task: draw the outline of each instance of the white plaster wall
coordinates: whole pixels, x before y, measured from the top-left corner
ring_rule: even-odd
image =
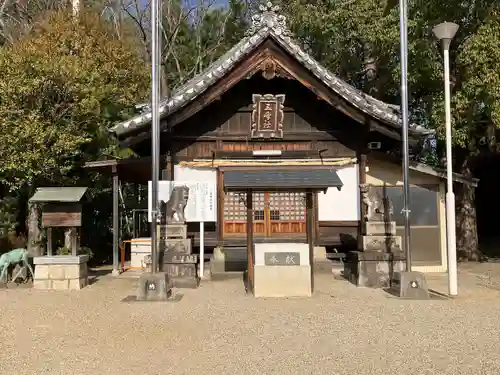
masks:
[[[369,158],[367,162],[368,169],[367,171],[366,182],[375,186],[403,186],[402,166],[396,164]],[[409,179],[410,185],[423,185],[427,184],[432,185],[437,185],[441,182],[440,178],[409,169]]]
[[[199,168],[183,167],[179,165],[174,165],[174,179],[177,181],[190,181],[188,182],[200,181],[216,183],[217,177],[217,173],[216,169],[210,168]]]
[[[355,221],[360,220],[360,205],[358,164],[342,167],[336,170],[339,177],[344,185],[340,191],[336,188],[330,188],[324,193],[322,192],[318,193],[318,219],[321,221]]]

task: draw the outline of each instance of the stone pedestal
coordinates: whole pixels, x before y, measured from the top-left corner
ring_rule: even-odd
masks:
[[[344,275],[350,282],[358,286],[377,288],[389,288],[391,285],[391,281],[395,273],[405,269],[405,259],[402,252],[392,253],[384,253],[376,251],[353,251],[348,253],[347,259],[344,263]]]
[[[401,272],[395,272],[395,273],[392,279],[391,291],[396,295],[402,298],[415,299],[429,299],[430,297],[428,287],[424,276],[422,273],[413,271],[407,272],[406,270]]]
[[[173,287],[180,288],[198,288],[200,279],[197,271],[198,255],[192,255],[192,240],[187,238],[187,226],[184,224],[168,224],[158,226],[160,244],[159,249],[161,253],[160,262],[162,266],[162,271],[166,273]]]
[[[171,287],[167,273],[162,272],[154,273],[146,272],[141,274],[138,285],[137,301],[166,301],[170,297],[171,293]]]
[[[254,286],[253,291],[255,297],[309,297],[312,293],[312,280],[311,267],[309,259],[309,245],[297,243],[261,243],[255,244],[254,277]]]
[[[401,251],[402,245],[402,240],[401,236],[396,236],[396,223],[393,221],[383,222],[385,221],[367,221],[365,224],[365,235],[362,237],[361,250],[366,251],[377,251],[387,253],[389,253]]]
[[[88,274],[87,263],[89,258],[88,255],[67,256],[60,255],[56,256],[43,256],[34,258],[35,271],[34,272],[34,289],[45,289],[64,290],[81,289],[88,284]]]
[[[169,277],[173,287],[180,288],[198,288],[200,279],[198,273],[197,265],[199,256],[197,255],[173,252],[166,252],[164,255],[163,270]]]

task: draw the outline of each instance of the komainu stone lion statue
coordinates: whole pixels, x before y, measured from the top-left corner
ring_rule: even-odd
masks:
[[[163,214],[161,218],[161,224],[185,223],[185,216],[184,212],[189,196],[189,188],[186,186],[177,186],[173,188],[173,189],[169,199],[167,202],[161,201],[161,211]]]
[[[360,184],[360,188],[362,196],[362,202],[366,205],[367,209],[365,217],[367,221],[391,221],[393,213],[393,207],[392,203],[388,197],[383,197],[375,187],[369,184]]]

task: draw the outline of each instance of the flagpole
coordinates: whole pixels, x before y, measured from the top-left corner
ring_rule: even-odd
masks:
[[[403,169],[403,204],[404,226],[404,251],[406,259],[406,271],[411,271],[410,230],[410,207],[409,172],[409,162],[408,129],[409,125],[408,102],[407,68],[408,66],[408,32],[407,27],[408,13],[407,0],[400,0],[400,43],[401,65],[401,101],[402,123]]]
[[[151,230],[151,243],[152,273],[158,272],[158,244],[157,221],[159,212],[158,211],[159,160],[160,148],[159,142],[160,134],[160,125],[159,106],[160,94],[159,90],[160,84],[159,74],[160,66],[160,45],[159,41],[160,33],[159,21],[160,5],[160,0],[151,0],[151,57],[152,101],[151,105],[152,123],[151,135],[152,143],[152,186],[151,197],[152,207]]]

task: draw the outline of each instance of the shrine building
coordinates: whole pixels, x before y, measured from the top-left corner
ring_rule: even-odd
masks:
[[[267,7],[253,17],[251,25],[244,38],[203,72],[173,92],[171,96],[161,103],[161,178],[172,181],[214,181],[217,187],[215,201],[217,208],[216,222],[205,224],[204,243],[208,252],[217,247],[224,249],[227,257],[247,246],[247,231],[251,231],[253,242],[305,242],[308,233],[315,248],[326,248],[328,253],[343,252],[356,249],[363,230],[364,215],[359,185],[367,182],[392,200],[398,236],[404,233],[402,210],[403,201],[402,158],[400,153],[402,140],[400,107],[382,102],[364,93],[337,77],[308,54],[293,37],[286,24],[286,19],[272,7]],[[416,161],[410,161],[411,246],[413,270],[426,272],[446,272],[445,172]],[[124,147],[130,147],[140,157],[127,160],[106,160],[88,163],[89,167],[113,172],[114,204],[114,266],[118,268],[119,227],[118,212],[120,208],[118,194],[119,182],[126,181],[146,185],[151,178],[151,114],[149,106],[144,106],[140,114],[109,129]],[[409,131],[411,153],[416,156],[425,140],[433,132],[417,124],[411,124]],[[199,224],[188,223],[188,234],[193,239],[195,249],[199,244]],[[455,174],[454,181],[476,186],[477,182]],[[251,191],[251,210],[246,205],[248,191]],[[311,225],[308,231],[307,216],[311,215]],[[247,216],[251,213],[251,226],[247,225]],[[308,212],[308,193],[311,197],[310,208]]]

